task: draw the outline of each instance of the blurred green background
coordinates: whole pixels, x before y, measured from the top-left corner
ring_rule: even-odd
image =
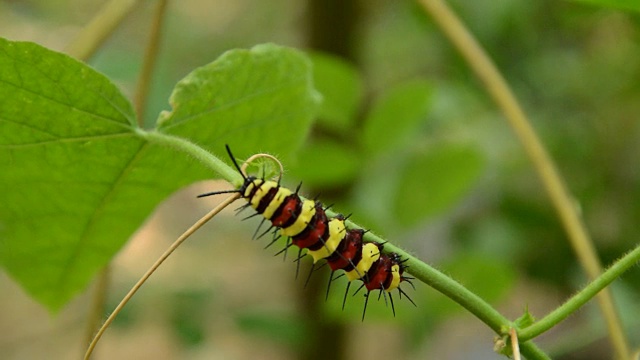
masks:
[[[473,74],[419,6],[409,1],[307,1],[187,0],[171,2],[145,121],[150,128],[159,112],[169,108],[167,99],[175,83],[192,70],[211,61],[227,50],[270,41],[307,50],[315,65],[316,85],[326,99],[306,144],[286,164],[285,183],[293,188],[302,179],[304,194],[320,198],[392,242],[450,274],[513,319],[527,307],[539,318],[587,282],[566,240],[566,236],[537,177],[510,129]],[[270,256],[275,250],[261,250],[266,243],[249,240],[258,222],[240,220],[230,210],[208,224],[159,270],[125,309],[99,345],[95,358],[168,359],[358,359],[494,359],[491,330],[450,301],[419,283],[416,291],[404,287],[419,307],[396,299],[396,319],[382,303],[370,303],[366,321],[361,324],[362,296],[349,298],[345,312],[339,311],[344,283],[333,283],[328,303],[324,301],[327,271],[318,271],[304,290],[308,259],[304,259],[300,279],[294,280],[295,264]],[[450,3],[490,54],[514,90],[573,193],[604,264],[609,264],[637,243],[640,214],[640,41],[640,16],[569,1],[454,1]],[[90,293],[80,296],[56,316],[51,316],[0,273],[0,354],[3,359],[78,358],[81,353]],[[229,187],[223,183],[197,184],[167,199],[114,261],[108,309],[113,309],[124,293],[175,238],[220,199],[195,200],[198,193]],[[12,1],[0,1],[0,36],[13,40],[30,40],[61,52],[104,2],[89,0]],[[89,63],[118,83],[125,93],[133,95],[155,2],[143,1]],[[598,310],[591,303],[537,342],[556,359],[604,359],[611,354]],[[640,273],[636,267],[612,286],[632,344],[638,344]]]

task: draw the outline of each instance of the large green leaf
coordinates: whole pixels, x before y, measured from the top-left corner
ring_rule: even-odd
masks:
[[[214,62],[195,70],[178,83],[171,96],[172,112],[164,112],[157,122],[160,131],[188,138],[207,149],[216,152],[224,151],[222,144],[228,143],[237,155],[250,155],[258,150],[273,152],[282,160],[286,162],[290,153],[298,148],[304,141],[321,97],[314,89],[310,62],[297,51],[268,44],[257,46],[250,50],[237,50],[227,52]]]
[[[31,43],[11,42],[0,39],[0,190],[0,263],[32,296],[53,310],[58,309],[89,283],[95,272],[107,263],[162,199],[177,189],[195,180],[214,176],[188,155],[149,141],[142,130],[137,128],[131,105],[108,79],[78,61]],[[168,115],[159,130],[188,138],[221,152],[225,142],[242,145],[247,153],[250,147],[273,146],[274,151],[291,152],[302,140],[315,109],[316,95],[311,86],[311,71],[307,60],[296,51],[266,44],[251,50],[231,51],[213,63],[195,71],[179,84],[172,98],[174,112]],[[281,141],[283,129],[287,129],[288,141]]]

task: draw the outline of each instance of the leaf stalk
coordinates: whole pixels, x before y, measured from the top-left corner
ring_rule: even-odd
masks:
[[[136,129],[136,134],[152,143],[163,146],[167,146],[190,155],[212,170],[234,186],[239,187],[243,182],[242,176],[237,171],[203,148],[183,138],[163,133],[155,130],[149,131],[141,129]]]

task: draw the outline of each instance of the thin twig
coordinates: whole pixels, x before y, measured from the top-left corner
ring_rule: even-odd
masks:
[[[517,332],[515,328],[511,328],[509,332],[510,332],[510,338],[512,350],[513,359],[516,360],[521,360],[520,350],[519,345],[518,339]]]
[[[577,257],[591,280],[597,278],[603,270],[592,242],[578,213],[575,201],[569,194],[552,160],[541,143],[509,87],[489,57],[449,7],[442,0],[419,0],[423,6],[465,59],[469,65],[485,85],[487,90],[504,114],[531,160],[560,218]],[[625,335],[610,292],[605,288],[597,297],[609,330],[609,335],[618,358],[628,359],[630,353]]]
[[[176,240],[150,268],[132,288],[121,301],[104,323],[95,336],[89,345],[84,357],[84,360],[89,360],[94,349],[103,334],[118,314],[122,309],[134,295],[137,291],[155,271],[171,254],[179,246],[196,231],[212,218],[234,201],[240,197],[239,193],[229,197],[195,223]]]

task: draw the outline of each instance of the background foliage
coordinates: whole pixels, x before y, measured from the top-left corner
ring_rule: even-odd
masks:
[[[325,99],[316,122],[299,150],[279,148],[271,143],[255,149],[243,142],[244,154],[270,150],[285,159],[287,185],[303,179],[307,195],[321,194],[321,198],[392,241],[444,270],[515,318],[527,304],[535,316],[544,314],[585,282],[552,208],[519,145],[472,74],[427,17],[411,2],[376,2],[355,8],[342,59],[316,50],[311,53],[316,86]],[[326,304],[315,294],[324,292],[324,275],[315,276],[319,287],[303,290],[301,282],[292,283],[294,265],[273,260],[249,239],[255,225],[230,217],[213,221],[177,254],[130,305],[113,335],[101,345],[104,357],[129,357],[134,352],[153,358],[182,358],[208,356],[244,358],[258,352],[263,357],[307,357],[323,329],[334,329],[336,351],[347,358],[363,351],[370,357],[494,358],[489,345],[491,332],[440,295],[420,285],[414,296],[419,309],[398,303],[398,319],[389,320],[389,309],[373,307],[365,325],[343,325],[344,319],[359,318],[361,299],[351,299],[346,313],[339,312],[340,285]],[[613,9],[594,6],[590,2],[452,1],[453,5],[499,66],[518,95],[576,198],[605,265],[637,243],[640,196],[637,155],[640,151],[638,14],[617,11],[634,5],[615,2]],[[248,48],[263,42],[328,50],[310,35],[314,17],[303,2],[182,1],[171,5],[163,46],[144,123],[150,128],[161,110],[168,110],[168,98],[177,81],[230,48]],[[63,331],[69,324],[81,329],[89,297],[82,295],[52,320],[5,277],[1,327],[0,352],[13,359],[36,358],[46,354],[77,357],[79,332]],[[146,223],[115,262],[111,299],[114,303],[170,241],[216,201],[193,201],[194,195],[226,184],[201,184],[170,197]],[[31,40],[60,51],[96,9],[92,1],[0,2],[0,35],[13,40]],[[152,3],[142,5],[90,63],[131,94],[139,69]],[[589,307],[563,325],[556,336],[540,343],[557,358],[604,358],[609,354],[597,313]],[[626,325],[637,331],[638,269],[632,270],[613,285]],[[385,342],[367,352],[350,345],[382,338]],[[212,144],[210,149],[222,154],[222,143]],[[339,342],[340,334],[348,334],[349,343]]]

